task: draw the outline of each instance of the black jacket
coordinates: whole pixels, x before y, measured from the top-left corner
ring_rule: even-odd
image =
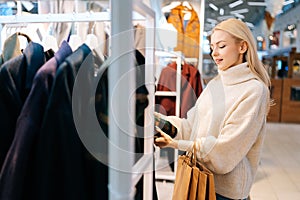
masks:
[[[9,60],[3,64],[0,70],[0,125],[1,129],[0,136],[0,168],[2,167],[5,157],[14,137],[15,128],[17,119],[19,115],[23,105],[29,93],[30,89],[32,85],[32,81],[36,72],[47,60],[42,46],[36,43],[30,42],[24,50],[22,55]]]
[[[100,164],[88,152],[81,141],[74,123],[72,107],[73,86],[78,72],[82,66],[83,61],[90,55],[91,51],[84,43],[69,57],[59,66],[42,123],[41,130],[37,141],[35,175],[36,187],[33,188],[32,194],[36,193],[36,197],[29,195],[30,199],[46,200],[49,199],[70,199],[74,200],[89,199],[101,199],[101,196],[94,197],[96,189],[101,192],[101,186],[92,182],[97,178],[102,181],[101,177],[96,177],[93,168]],[[100,168],[98,168],[99,173],[103,173]]]
[[[55,56],[43,65],[37,72],[34,77],[32,87],[18,118],[15,131],[15,136],[7,154],[2,169],[0,179],[0,199],[7,199],[14,200],[21,199],[28,190],[29,187],[32,186],[32,176],[34,172],[34,156],[36,144],[36,139],[39,134],[44,112],[47,104],[48,98],[56,71],[57,66],[62,63],[65,58],[72,53],[70,46],[65,42],[63,42],[59,50],[55,54]],[[42,54],[44,52],[40,49]]]

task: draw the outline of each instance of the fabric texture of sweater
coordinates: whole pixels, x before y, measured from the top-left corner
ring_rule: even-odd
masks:
[[[211,80],[198,99],[194,107],[189,110],[186,119],[173,116],[162,116],[178,127],[178,133],[175,139],[178,139],[178,148],[183,151],[190,150],[195,140],[197,147],[197,159],[210,169],[214,173],[216,192],[231,199],[242,199],[248,197],[252,185],[258,168],[263,142],[266,131],[266,113],[268,102],[268,89],[249,69],[247,63],[243,63],[224,71],[220,71],[218,76]]]

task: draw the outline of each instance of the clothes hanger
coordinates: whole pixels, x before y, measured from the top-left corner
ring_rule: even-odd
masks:
[[[192,15],[191,11],[193,10],[192,6],[191,5],[188,1],[184,1],[183,3],[182,1],[180,5],[184,7],[184,10],[183,8],[182,13],[185,15],[183,16],[185,21],[191,20],[190,19]]]
[[[182,7],[183,5],[186,9],[191,10],[193,9],[191,5],[188,1],[184,1],[183,3],[182,1]]]
[[[189,11],[186,12],[185,10],[184,15],[183,17],[186,22],[187,19],[187,21],[191,19],[192,13]]]
[[[22,28],[23,24],[22,26],[18,26],[14,25],[15,26],[5,26],[5,38],[3,46],[1,48],[1,62],[6,61],[12,58],[22,54],[22,52],[31,41],[31,39],[28,35],[23,32]]]
[[[91,29],[91,33],[89,33],[86,37],[85,44],[87,44],[90,48],[91,49],[97,49],[95,48],[99,45],[98,43],[98,39],[96,35],[94,33],[94,29],[96,24],[95,21]]]
[[[86,37],[86,39],[84,43],[101,59],[103,62],[105,59],[105,57],[101,49],[101,44],[99,44],[98,38],[94,33],[95,28],[96,24],[96,22],[94,22],[90,32]]]
[[[42,42],[42,46],[43,46],[45,51],[50,50],[48,49],[52,49],[55,53],[58,49],[58,45],[57,40],[53,35],[53,24],[51,24],[48,29],[49,29],[49,34],[47,34],[44,38],[43,36]]]
[[[165,13],[165,12],[169,12],[174,8],[182,4],[180,1],[172,1],[172,2],[162,7],[162,12]]]
[[[81,44],[82,46],[82,40],[80,36],[78,34],[78,23],[74,22],[76,23],[73,23],[73,28],[74,30],[72,35],[71,33],[69,40],[69,44],[72,50],[75,51]]]
[[[32,40],[31,39],[28,35],[24,33],[22,29],[18,30],[17,30],[16,34],[18,38],[20,43],[20,48],[22,52],[28,45]]]
[[[26,34],[22,32],[17,32],[17,33],[18,36],[22,36],[26,38],[27,42],[30,43],[32,41],[30,37]]]

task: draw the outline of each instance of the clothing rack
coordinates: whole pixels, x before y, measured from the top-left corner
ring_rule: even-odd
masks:
[[[52,13],[46,14],[38,14],[22,15],[4,16],[0,16],[0,23],[3,24],[17,24],[38,23],[45,23],[72,22],[83,22],[104,21],[110,21],[110,13],[108,12],[87,12],[83,13],[62,13],[50,14]],[[145,20],[145,17],[136,12],[133,12],[133,19],[136,20]]]
[[[116,87],[119,95],[123,98],[116,98],[112,103],[112,107],[117,109],[112,110],[109,107],[109,113],[113,113],[117,112],[118,116],[117,123],[110,123],[109,130],[115,133],[111,134],[109,146],[109,160],[110,166],[117,166],[118,168],[109,167],[109,199],[117,200],[134,198],[134,187],[144,173],[144,199],[152,199],[152,185],[154,180],[152,176],[153,168],[153,145],[154,121],[153,117],[154,107],[154,89],[155,85],[154,78],[154,70],[152,66],[154,66],[155,26],[155,15],[154,11],[140,0],[111,0],[111,13],[106,12],[90,13],[92,12],[83,13],[61,14],[39,14],[23,15],[19,13],[14,16],[0,16],[0,32],[2,29],[3,25],[10,24],[18,26],[22,26],[31,23],[80,22],[107,21],[111,21],[112,25],[111,35],[119,34],[123,31],[128,31],[129,38],[133,38],[132,25],[132,21],[145,21],[148,28],[146,31],[146,54],[145,58],[146,68],[146,86],[149,92],[149,105],[145,111],[145,127],[144,156],[136,163],[133,162],[134,156],[132,148],[134,143],[134,137],[133,116],[134,105],[130,103],[130,109],[128,103],[133,99],[126,99],[131,97],[132,93],[135,89],[135,74],[130,74],[128,79],[124,80],[121,84],[127,88],[118,88],[117,82],[122,79],[123,74],[126,69],[130,70],[134,66],[132,41],[128,38],[124,40],[111,40],[111,49],[112,57],[117,59],[111,65],[114,72],[109,74],[109,97],[116,93]],[[117,116],[109,115],[110,122],[115,121]],[[125,135],[119,127],[121,123],[122,129],[127,131]],[[118,59],[122,54],[122,60]],[[119,148],[123,151],[121,155]],[[2,42],[0,38],[0,47]],[[116,143],[118,148],[115,148]],[[110,77],[113,73],[115,75]]]
[[[181,94],[181,64],[183,60],[181,52],[156,52],[156,56],[161,57],[168,58],[172,60],[174,59],[176,63],[176,91],[157,91],[155,92],[155,96],[167,96],[172,97],[172,96],[176,98],[175,111],[175,115],[179,117],[180,115]],[[178,150],[174,148],[174,173],[170,175],[164,174],[158,174],[155,179],[166,180],[175,181],[175,178],[177,166]]]

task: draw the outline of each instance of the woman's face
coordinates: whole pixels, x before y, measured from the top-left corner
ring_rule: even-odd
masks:
[[[226,70],[231,67],[242,63],[243,61],[243,55],[246,51],[247,49],[247,45],[243,42],[239,42],[231,35],[227,32],[222,30],[215,30],[211,37],[211,45],[210,43],[211,53],[212,57],[217,65],[219,70]]]

